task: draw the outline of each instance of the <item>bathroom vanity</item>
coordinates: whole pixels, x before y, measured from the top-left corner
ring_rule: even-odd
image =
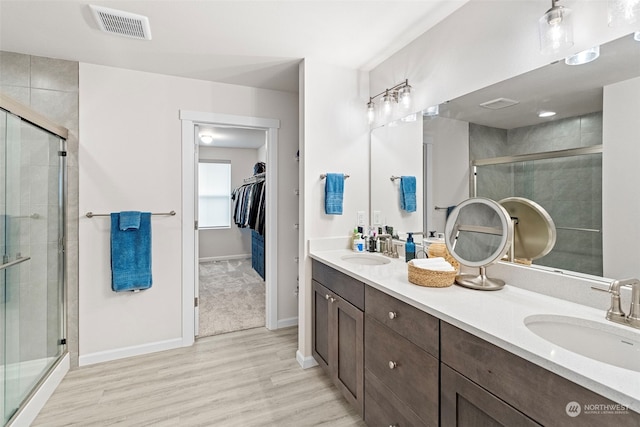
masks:
[[[609,365],[566,350],[539,337],[527,328],[524,320],[530,316],[560,314],[590,322],[605,322],[603,311],[507,285],[504,289],[494,292],[481,292],[454,286],[447,288],[425,288],[408,283],[406,265],[401,259],[378,265],[360,265],[349,250],[313,250],[313,355],[347,399],[371,426],[456,426],[516,425],[601,426],[640,426],[640,372]],[[632,337],[640,338],[640,331],[632,330]]]

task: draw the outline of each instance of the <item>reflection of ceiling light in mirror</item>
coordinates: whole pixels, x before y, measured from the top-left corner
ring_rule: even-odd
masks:
[[[640,31],[636,31],[634,34],[634,40],[639,41],[640,41]]]
[[[439,105],[434,105],[436,106],[431,106],[424,110],[423,111],[423,116],[427,116],[431,117],[434,116],[438,116],[439,112]]]
[[[573,45],[573,29],[571,17],[571,9],[557,5],[558,0],[552,0],[552,6],[539,20],[539,30],[540,48],[541,52],[546,54],[558,52]]]
[[[593,61],[597,59],[600,55],[600,46],[596,46],[589,49],[583,51],[571,56],[565,58],[565,63],[568,65],[582,65]]]
[[[397,127],[398,125],[398,121],[393,121],[389,123],[388,126],[391,127]]]
[[[551,117],[557,114],[555,113],[557,112],[549,111],[543,111],[539,113],[538,112],[538,117],[543,118]]]
[[[608,7],[608,25],[612,27],[622,26],[635,23],[640,15],[640,0],[610,0]]]
[[[417,120],[417,114],[414,113],[406,116],[400,119],[401,121],[406,122],[413,122]]]
[[[206,144],[210,144],[213,142],[214,136],[212,133],[208,132],[203,132],[199,133],[199,138],[202,143]]]

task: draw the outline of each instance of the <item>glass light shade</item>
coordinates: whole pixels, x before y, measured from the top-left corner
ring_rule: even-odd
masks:
[[[411,88],[410,86],[406,86],[399,91],[399,98],[400,98],[399,102],[403,111],[409,111],[411,106]]]
[[[573,45],[573,28],[571,16],[571,10],[562,6],[554,6],[539,19],[539,26],[540,48],[541,52],[547,54],[556,53]]]
[[[640,16],[640,0],[610,0],[608,6],[608,24],[612,27],[622,26],[637,22]]]
[[[376,113],[375,109],[375,105],[371,100],[367,105],[367,115],[369,124],[371,124],[375,121]]]
[[[565,63],[568,65],[580,65],[588,63],[593,61],[599,57],[600,53],[600,47],[596,46],[578,53],[569,57],[565,58]]]
[[[388,117],[392,114],[395,101],[394,96],[388,93],[382,97],[382,113],[384,117]]]

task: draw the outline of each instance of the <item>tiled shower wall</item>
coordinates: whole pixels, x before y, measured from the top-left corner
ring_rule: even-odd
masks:
[[[481,167],[478,171],[478,183],[479,195],[497,200],[514,195],[534,200],[547,210],[558,228],[556,245],[550,254],[534,262],[538,264],[602,276],[602,233],[598,232],[567,230],[561,227],[602,230],[602,156],[598,154],[567,158]],[[470,156],[472,160],[584,147],[602,144],[602,112],[597,112],[582,116],[552,121],[538,125],[505,130],[470,124]]]
[[[78,356],[78,176],[78,151],[79,119],[78,91],[79,67],[77,62],[54,59],[0,51],[0,91],[69,130],[69,137],[67,141],[67,183],[66,262],[67,337],[68,349],[70,354],[72,367],[77,366]]]

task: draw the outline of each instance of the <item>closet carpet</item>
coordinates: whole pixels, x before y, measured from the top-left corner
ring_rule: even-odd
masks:
[[[210,261],[199,263],[199,337],[209,336],[263,326],[265,325],[265,284],[263,280],[251,267],[251,259],[242,259],[238,260]]]
[[[70,371],[53,394],[32,426],[67,426],[98,427],[115,425],[127,427],[148,426],[160,427],[225,426],[240,427],[275,426],[279,427],[328,426],[334,427],[365,426],[355,411],[346,401],[319,367],[303,370],[296,361],[297,326],[273,331],[257,328],[200,339],[192,346],[78,368]]]

